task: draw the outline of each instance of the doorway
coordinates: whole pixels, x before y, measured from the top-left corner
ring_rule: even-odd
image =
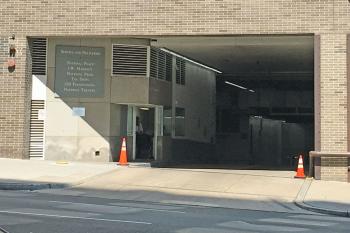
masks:
[[[162,106],[128,106],[128,131],[130,135],[133,139],[133,143],[132,156],[134,161],[152,161],[157,159],[157,145],[158,137],[162,135]]]

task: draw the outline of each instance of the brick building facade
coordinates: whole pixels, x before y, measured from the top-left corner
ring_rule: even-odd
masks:
[[[348,154],[350,145],[349,136],[350,129],[349,114],[349,94],[350,86],[348,82],[350,75],[350,3],[346,0],[311,0],[307,1],[297,0],[260,0],[256,1],[236,0],[178,0],[174,1],[152,0],[127,0],[103,0],[99,1],[87,0],[54,0],[50,1],[34,0],[25,1],[15,0],[1,3],[0,14],[0,133],[0,157],[28,159],[31,80],[31,60],[29,50],[28,37],[98,37],[135,36],[139,37],[160,36],[191,36],[202,35],[225,36],[248,35],[293,35],[306,34],[315,35],[315,149],[322,158],[314,163],[319,166],[321,179],[347,181]],[[8,47],[10,43],[15,43],[17,49],[16,58],[16,68],[14,72],[9,72],[7,67]],[[15,33],[15,40],[8,39]]]

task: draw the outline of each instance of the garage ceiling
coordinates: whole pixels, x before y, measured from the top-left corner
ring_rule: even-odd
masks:
[[[177,53],[222,71],[224,76],[228,78],[230,77],[234,79],[245,78],[255,79],[264,78],[287,79],[308,79],[313,77],[313,36],[238,36],[236,37],[160,37],[155,39],[152,43],[153,46],[164,47]]]

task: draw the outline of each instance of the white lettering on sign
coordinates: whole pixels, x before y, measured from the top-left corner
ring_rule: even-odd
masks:
[[[104,63],[104,48],[92,47],[64,46],[58,45],[56,48],[56,61],[55,92],[59,94],[62,97],[104,97],[104,80],[105,76]]]

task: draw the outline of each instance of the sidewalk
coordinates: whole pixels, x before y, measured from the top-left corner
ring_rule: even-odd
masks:
[[[75,190],[80,191],[83,196],[85,190],[95,190],[95,197],[117,198],[115,199],[159,202],[171,204],[188,204],[204,206],[236,208],[247,209],[269,210],[285,212],[302,212],[295,204],[305,210],[328,214],[347,216],[350,209],[350,184],[339,182],[316,181],[312,179],[294,179],[295,172],[291,171],[242,170],[216,169],[163,169],[141,168],[121,168],[116,172],[93,178],[81,185],[77,186]],[[105,191],[111,191],[108,195]]]
[[[311,179],[307,179],[302,187],[296,200],[296,204],[303,208],[313,211],[321,213],[330,214],[347,217],[350,217],[350,184],[345,182],[323,181],[315,180]]]
[[[282,212],[305,213],[306,211],[300,209],[293,203],[295,198],[303,184],[303,180],[293,179],[294,172],[289,171],[243,170],[213,169],[186,169],[140,168],[136,168],[126,167],[102,176],[95,177],[91,179],[83,184],[77,186],[70,190],[63,190],[61,195],[73,195],[123,200],[128,201],[150,202],[174,205],[186,205],[227,208]]]
[[[205,206],[289,212],[301,212],[298,206],[304,209],[322,213],[344,216],[349,216],[350,208],[350,183],[319,181],[311,179],[294,179],[295,172],[289,171],[245,170],[215,169],[171,169],[143,167],[119,167],[114,163],[86,163],[80,162],[58,163],[54,161],[44,161],[0,159],[0,190],[32,190],[45,189],[39,192],[54,192],[55,194],[99,197],[115,199],[142,201]],[[53,188],[67,188],[71,189],[49,190]]]
[[[33,190],[49,188],[64,188],[79,184],[90,178],[116,170],[117,166],[112,163],[101,163],[65,162],[46,161],[36,160],[21,160],[0,158],[0,190]]]

